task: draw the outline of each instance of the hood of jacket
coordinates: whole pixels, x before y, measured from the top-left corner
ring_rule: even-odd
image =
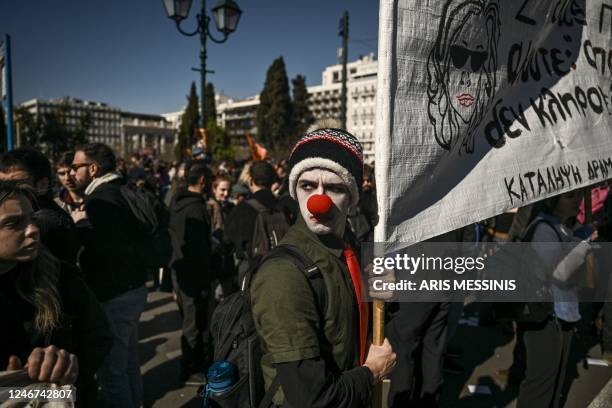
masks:
[[[183,188],[178,191],[177,192],[173,200],[173,203],[171,207],[173,212],[178,212],[183,211],[187,207],[196,203],[200,203],[206,205],[205,197],[201,194],[192,192],[187,190]]]

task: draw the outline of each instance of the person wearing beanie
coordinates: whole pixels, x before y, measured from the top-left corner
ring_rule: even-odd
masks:
[[[295,145],[290,155],[288,185],[290,194],[299,204],[299,214],[296,222],[281,240],[280,245],[290,245],[309,258],[322,275],[324,299],[316,296],[313,282],[289,259],[276,257],[265,260],[253,276],[250,288],[253,319],[265,352],[261,363],[268,395],[273,395],[274,406],[307,407],[317,406],[334,407],[365,407],[370,405],[373,385],[390,374],[395,363],[395,354],[387,340],[380,346],[369,345],[367,337],[369,313],[365,292],[355,248],[347,234],[346,224],[349,208],[357,204],[361,187],[363,158],[361,145],[353,135],[339,129],[321,129],[304,135]]]

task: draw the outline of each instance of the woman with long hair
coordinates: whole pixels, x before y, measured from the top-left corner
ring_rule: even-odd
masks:
[[[77,403],[84,406],[95,404],[96,388],[94,374],[112,343],[108,322],[100,306],[85,284],[78,278],[76,269],[52,256],[41,244],[39,230],[32,219],[36,205],[34,196],[30,190],[15,182],[0,181],[0,323],[5,334],[0,337],[0,361],[6,370],[26,369],[30,379],[34,382],[65,384],[76,384]]]

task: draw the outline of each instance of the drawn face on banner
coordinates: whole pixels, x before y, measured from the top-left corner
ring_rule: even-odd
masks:
[[[482,90],[485,63],[488,57],[488,53],[484,39],[480,35],[475,39],[478,41],[470,40],[469,30],[461,30],[457,36],[454,43],[449,48],[450,59],[452,64],[450,68],[455,70],[450,77],[448,85],[448,91],[452,107],[456,113],[464,123],[469,123],[476,111],[477,99],[480,99]],[[480,20],[480,18],[474,18],[474,20]]]
[[[498,7],[496,1],[486,2],[482,0],[448,0],[443,11],[437,37],[427,62],[428,78],[429,117],[434,129],[437,143],[446,150],[450,150],[460,141],[460,149],[470,154],[474,149],[474,130],[479,125],[492,97],[496,81],[497,57],[497,46],[499,39],[499,26]]]

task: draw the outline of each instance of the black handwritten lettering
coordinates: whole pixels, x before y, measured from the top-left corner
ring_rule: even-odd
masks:
[[[602,4],[600,11],[599,28],[599,32],[601,33],[603,28],[604,14],[605,14],[604,11],[607,10],[611,12],[611,21],[612,19],[612,6],[606,4]]]
[[[559,189],[561,189],[565,187],[565,183],[562,176],[559,171],[555,168],[553,166],[552,170],[553,176],[555,179],[556,184]]]
[[[519,179],[519,183],[521,195],[521,197],[520,195],[521,201],[526,201],[524,200],[528,198],[528,194],[522,178],[520,176]]]
[[[550,168],[547,168],[547,177],[548,187],[549,191],[553,191],[557,190],[557,187],[555,183],[554,179],[551,174]]]
[[[577,166],[571,165],[572,173],[572,175],[574,179],[574,184],[578,185],[582,183],[582,177],[580,173],[580,169]]]
[[[561,70],[560,65],[564,63],[566,61],[562,58],[559,57],[563,55],[562,54],[561,50],[557,49],[553,49],[550,51],[552,66],[553,66],[553,70],[557,76],[561,77],[568,73],[570,71],[569,67],[566,69],[562,69]]]
[[[485,137],[490,146],[497,148],[501,148],[505,144],[505,140],[504,131],[498,119],[497,110],[498,106],[502,103],[503,99],[499,99],[494,105],[492,110],[492,114],[493,118],[485,127]]]
[[[567,181],[567,185],[571,187],[570,172],[571,171],[570,166],[561,166],[559,169],[559,170],[563,177],[565,177],[566,181]]]
[[[560,103],[557,99],[555,95],[547,88],[542,88],[543,93],[541,97],[543,99],[546,95],[550,98],[548,104],[548,110],[553,121],[557,124],[557,116],[555,112],[554,106],[556,106],[562,119],[565,121],[566,119],[565,113]]]
[[[582,111],[582,115],[586,117],[586,109],[588,106],[587,98],[585,93],[580,87],[576,86],[575,91],[576,99]]]
[[[549,115],[546,113],[544,105],[543,97],[541,95],[540,97],[536,99],[539,101],[539,104],[535,104],[537,103],[530,97],[530,102],[533,109],[536,114],[540,120],[542,127],[546,128],[546,125],[545,118],[549,123],[552,127],[553,123]]]
[[[595,113],[600,114],[603,112],[603,108],[602,99],[597,88],[592,87],[587,90],[587,98],[590,104],[591,108]],[[596,104],[593,99],[592,96],[594,95],[597,97],[598,103]]]
[[[529,1],[530,0],[524,0],[523,4],[522,4],[517,13],[515,17],[516,20],[524,23],[528,25],[536,25],[536,21],[527,16],[523,14],[522,14],[525,7]]]
[[[511,202],[512,205],[513,203],[513,197],[520,199],[520,196],[512,189],[514,182],[514,177],[512,177],[509,181],[508,179],[504,177],[504,181],[507,192]]]
[[[539,169],[538,169],[537,173],[538,189],[538,195],[542,195],[542,191],[546,192],[548,191],[547,188],[546,183]]]
[[[568,92],[564,94],[558,94],[558,97],[561,102],[562,103],[565,110],[569,117],[572,118],[572,111],[567,104],[571,101],[573,104],[575,109],[579,112],[579,109],[575,99],[574,98],[573,94],[570,92]]]
[[[535,177],[536,173],[532,172],[528,172],[524,174],[524,177],[528,179],[529,185],[531,190],[532,196],[535,196],[535,190],[533,182],[533,177]]]
[[[567,26],[573,26],[575,23],[579,25],[586,25],[584,9],[577,4],[575,0],[558,0],[558,1],[553,10],[551,21],[552,23],[556,23],[560,26],[566,25]]]

